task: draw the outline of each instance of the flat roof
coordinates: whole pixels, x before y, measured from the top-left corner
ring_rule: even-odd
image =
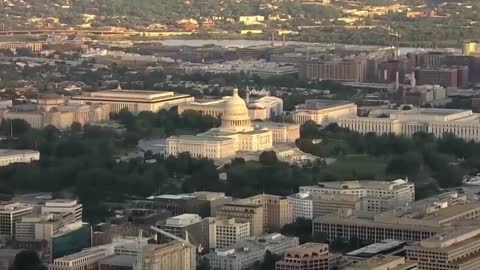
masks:
[[[132,266],[136,264],[137,256],[129,255],[115,255],[104,259],[100,261],[99,262],[100,265],[104,265],[123,266]]]
[[[69,255],[55,259],[54,262],[54,263],[58,261],[59,262],[71,261],[74,260],[88,256],[100,253],[105,253],[105,250],[101,248],[97,248],[99,249],[92,249],[86,250]]]
[[[176,138],[184,140],[199,141],[228,141],[233,139],[226,137],[209,136],[195,135],[180,135],[178,136],[173,136],[169,138]]]
[[[378,243],[374,243],[370,245],[364,247],[350,252],[345,255],[351,256],[370,257],[378,254],[379,253],[391,250],[391,249],[398,248],[402,246],[407,242],[393,239],[387,239]]]
[[[359,262],[346,269],[359,270],[366,270],[385,269],[380,267],[391,264],[396,265],[391,269],[392,265],[387,269],[394,270],[410,269],[409,267],[416,265],[414,262],[405,261],[404,257],[396,256],[386,256],[380,255],[375,257],[365,260]],[[398,260],[398,265],[397,263]]]
[[[4,149],[0,149],[0,157],[4,157],[17,155],[32,154],[41,154],[37,151],[33,150],[16,150]]]

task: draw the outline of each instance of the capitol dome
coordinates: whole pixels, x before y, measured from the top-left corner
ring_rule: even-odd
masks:
[[[234,89],[232,97],[226,101],[222,118],[222,123],[221,130],[229,132],[237,132],[248,131],[252,130],[250,119],[247,106],[245,102],[238,94],[238,89]]]

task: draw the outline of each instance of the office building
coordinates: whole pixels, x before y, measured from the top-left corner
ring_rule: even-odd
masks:
[[[202,219],[199,215],[193,214],[183,214],[178,216],[172,217],[167,219],[164,225],[160,226],[163,230],[176,236],[183,239],[187,239],[187,234],[189,239],[194,243],[198,245],[199,244],[208,249],[208,236],[204,234],[205,229],[205,225]],[[173,241],[173,239],[167,236],[158,233],[160,243],[165,243]]]
[[[233,245],[225,248],[219,249],[204,256],[208,260],[209,264],[212,269],[220,269],[237,270],[250,269],[256,263],[263,261],[267,250],[274,254],[283,254],[288,249],[298,246],[298,238],[294,237],[287,237],[280,234],[270,234],[264,236],[251,239],[247,239],[240,241]]]
[[[66,214],[68,213],[73,215],[74,217],[74,222],[81,221],[82,219],[83,206],[75,201],[77,200],[58,199],[54,199],[52,200],[46,201],[44,206],[41,209],[41,213],[44,214]]]
[[[465,227],[459,227],[447,232],[438,234],[426,239],[421,240],[418,244],[407,247],[406,253],[407,259],[418,264],[418,270],[445,270],[449,269],[468,270],[480,269],[480,256],[478,256],[480,249],[480,227],[476,224]]]
[[[362,261],[347,267],[346,270],[416,270],[421,268],[417,268],[417,263],[408,261],[404,257],[398,256],[386,256],[380,255],[375,257]]]
[[[215,232],[215,246],[209,248],[224,248],[233,245],[238,242],[242,240],[250,237],[250,223],[246,222],[236,222],[234,218],[224,219],[218,218],[214,220]]]
[[[162,109],[169,109],[176,106],[190,102],[194,100],[192,96],[183,94],[179,94],[169,91],[156,91],[134,90],[128,90],[117,89],[113,90],[109,90],[89,93],[89,95],[79,96],[72,97],[72,100],[85,104],[91,104],[95,105],[97,104],[108,105],[112,113],[118,113],[124,108],[133,113],[138,113],[142,111],[147,111],[156,112]]]
[[[292,223],[292,214],[290,206],[287,197],[265,194],[260,194],[258,195],[235,201],[236,204],[251,205],[259,205],[263,207],[263,233],[272,232],[278,232],[284,225]]]
[[[63,96],[55,94],[44,94],[37,99],[37,104],[31,104],[17,105],[8,110],[2,111],[1,114],[2,118],[6,120],[20,119],[26,121],[32,128],[43,128],[49,125],[52,125],[60,129],[71,127],[72,123],[77,122],[83,125],[94,122],[97,122],[109,120],[110,111],[107,106],[99,105],[86,105],[70,102],[66,102]]]
[[[338,238],[347,240],[354,238],[372,242],[379,242],[386,239],[392,239],[408,241],[419,241],[449,230],[458,225],[468,221],[476,220],[480,218],[480,201],[476,198],[469,198],[465,195],[454,192],[450,192],[435,196],[422,200],[381,213],[375,214],[367,214],[363,212],[357,212],[350,209],[341,209],[336,213],[331,214],[314,219],[313,224],[313,234],[319,236],[323,236],[332,241]]]
[[[223,205],[232,201],[231,197],[227,196],[223,193],[202,191],[188,194],[181,194],[175,195],[167,194],[148,197],[146,201],[139,201],[138,204],[143,207],[166,209],[174,216],[176,216],[187,213],[196,214],[200,215],[202,218],[211,216],[215,216],[217,210]]]
[[[299,216],[302,212],[306,214],[305,218],[309,218],[310,213],[313,217],[317,217],[336,212],[340,209],[351,209],[368,212],[379,213],[414,202],[415,196],[414,184],[405,180],[399,179],[394,181],[346,181],[324,182],[314,186],[305,186],[299,187],[300,194],[289,196],[290,203],[295,206],[296,211],[295,216]]]
[[[367,74],[366,62],[362,59],[350,59],[344,58],[346,59],[318,60],[309,60],[301,63],[300,70],[300,77],[305,80],[311,81],[312,80],[322,80],[345,81],[362,82],[366,81],[366,72]]]
[[[50,270],[98,270],[98,262],[106,257],[110,255],[106,249],[99,248],[99,249],[86,250],[81,252],[75,253],[70,255],[55,259],[52,264],[47,268]]]
[[[292,248],[288,249],[285,251],[283,260],[277,261],[275,265],[275,270],[289,270],[293,269],[314,270],[327,270],[331,269],[329,263],[330,261],[329,248],[327,244],[313,243],[305,243],[305,244]]]
[[[32,207],[12,202],[0,202],[0,234],[8,236],[14,239],[15,231],[15,224],[18,222],[24,217],[32,213]]]
[[[134,270],[137,265],[137,258],[136,256],[128,255],[115,255],[108,257],[99,261],[98,266],[98,270]]]
[[[292,220],[294,221],[299,218],[312,219],[314,218],[313,207],[314,202],[314,198],[307,192],[298,192],[300,193],[293,194],[288,196],[290,207],[292,211]]]
[[[26,241],[24,242],[33,241],[45,240],[51,244],[52,239],[55,235],[66,232],[68,231],[67,226],[70,228],[78,228],[82,226],[81,222],[75,220],[75,216],[71,213],[64,213],[60,214],[44,214],[40,216],[25,216],[15,224],[15,239],[18,241]]]
[[[177,241],[171,242],[159,245],[153,244],[142,244],[143,265],[143,269],[148,270],[162,269],[175,270],[196,270],[196,251],[195,246]],[[129,244],[122,246],[116,246],[114,251],[116,256],[138,256],[138,251],[137,244]]]
[[[470,110],[449,109],[427,108],[422,108],[405,111],[396,110],[387,112],[388,118],[382,117],[378,118],[374,117],[349,117],[343,118],[338,121],[339,126],[364,134],[371,132],[378,134],[394,134],[398,135],[411,136],[415,133],[420,132],[432,133],[435,137],[440,138],[446,133],[453,134],[458,137],[468,140],[480,141],[480,116]]]
[[[432,107],[437,106],[441,106],[451,101],[447,96],[447,91],[444,87],[437,85],[422,85],[418,86],[415,86],[407,89],[402,86],[399,90],[400,98],[399,103],[408,104],[413,104],[416,106],[424,106],[429,105]]]
[[[43,48],[43,43],[41,42],[0,42],[0,49],[8,50],[16,52],[19,49],[28,49],[32,51],[33,52],[37,52],[42,50]]]
[[[235,218],[236,222],[245,223],[249,223],[250,231],[250,236],[258,236],[264,233],[264,213],[265,209],[261,205],[249,204],[245,204],[233,202],[233,203],[226,204],[220,208],[217,212],[217,218]]]
[[[458,68],[449,68],[443,67],[441,68],[417,68],[415,73],[416,81],[418,85],[440,85],[446,88],[451,87],[458,87]]]
[[[331,123],[337,122],[339,118],[349,117],[353,117],[357,115],[357,105],[351,102],[347,101],[319,100],[317,99],[313,99],[309,100],[305,100],[305,104],[295,106],[295,109],[292,113],[293,120],[297,123],[302,124],[308,121],[313,121],[319,125],[325,126]]]
[[[351,262],[354,263],[379,256],[384,256],[401,254],[405,254],[405,247],[409,244],[405,241],[390,239],[386,239],[377,243],[374,243],[346,253],[344,256],[347,259]]]
[[[479,52],[478,47],[479,44],[476,42],[464,42],[463,45],[462,50],[462,54],[467,55],[475,54]]]
[[[29,163],[33,161],[36,161],[40,159],[40,152],[32,150],[16,150],[4,149],[0,149],[0,167],[5,166],[16,163]]]

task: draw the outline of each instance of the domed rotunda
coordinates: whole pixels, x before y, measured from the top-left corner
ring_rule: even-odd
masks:
[[[218,131],[230,133],[244,132],[248,132],[253,130],[248,112],[247,106],[245,102],[238,94],[238,89],[234,89],[232,97],[227,101],[224,108],[224,112],[222,118],[222,124]]]

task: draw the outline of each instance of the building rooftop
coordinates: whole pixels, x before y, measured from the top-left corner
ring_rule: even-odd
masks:
[[[57,262],[67,262],[79,259],[85,257],[97,254],[106,253],[105,249],[101,248],[97,248],[99,249],[90,249],[79,252],[73,254],[58,258],[54,260],[54,264]]]
[[[308,187],[314,188],[337,189],[343,190],[352,189],[360,189],[383,190],[394,190],[398,189],[403,188],[408,185],[414,185],[414,184],[402,179],[398,179],[393,181],[372,181],[368,180],[358,181],[344,181],[324,182],[320,183],[316,186],[305,186]]]
[[[131,90],[115,89],[89,93],[89,95],[79,96],[75,96],[70,99],[75,100],[93,100],[116,101],[143,102],[155,102],[166,101],[171,99],[175,99],[183,97],[187,97],[190,95],[178,94],[171,91],[159,91],[137,90]]]
[[[166,221],[166,226],[170,226],[181,227],[190,225],[196,223],[201,222],[202,218],[199,215],[195,214],[184,214],[169,218]]]
[[[0,149],[0,157],[4,157],[20,155],[33,154],[41,154],[37,151],[31,150],[16,150],[4,149]]]
[[[129,255],[115,255],[110,257],[109,257],[99,261],[99,265],[103,265],[120,266],[133,266],[135,265],[137,260],[137,256]]]
[[[382,270],[386,269],[393,270],[401,270],[410,269],[416,264],[413,262],[406,262],[404,257],[394,256],[386,256],[380,255],[375,257],[365,260],[359,262],[350,267],[347,268],[347,270]]]
[[[381,253],[389,252],[393,249],[398,249],[404,246],[407,243],[404,241],[396,240],[392,239],[388,239],[377,243],[375,243],[356,250],[350,252],[346,254],[347,256],[364,257],[369,258]]]
[[[296,109],[316,110],[320,110],[334,108],[340,106],[349,105],[353,105],[355,104],[349,101],[338,100],[322,99],[309,99],[305,101],[305,104],[298,105],[297,104]]]
[[[178,136],[173,136],[169,138],[177,138],[181,140],[183,140],[182,139],[191,141],[208,142],[224,142],[232,140],[232,138],[224,137],[212,136],[192,135],[180,135]]]

